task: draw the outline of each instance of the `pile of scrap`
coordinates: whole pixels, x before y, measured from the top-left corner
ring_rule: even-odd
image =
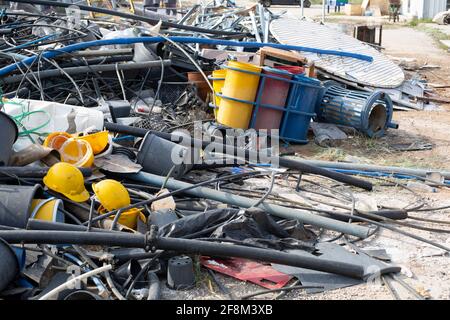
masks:
[[[115,11],[80,5],[83,11],[111,14],[98,19],[81,14],[76,24],[59,10],[69,4],[42,0],[16,0],[21,6],[3,9],[0,29],[3,33],[0,66],[1,103],[0,168],[0,298],[11,300],[165,300],[163,282],[171,291],[190,290],[200,285],[194,267],[213,278],[225,297],[230,291],[215,277],[219,273],[264,287],[267,291],[232,297],[246,299],[275,291],[303,290],[312,293],[361,284],[377,275],[402,284],[401,267],[356,245],[359,241],[372,239],[384,228],[448,252],[450,248],[398,228],[402,226],[423,228],[406,220],[415,208],[393,208],[380,204],[360,206],[353,193],[373,190],[374,184],[333,166],[280,156],[278,140],[307,144],[311,120],[313,129],[329,140],[333,131],[322,124],[350,127],[373,139],[398,126],[392,120],[395,101],[386,90],[404,84],[403,71],[375,50],[355,40],[339,39],[340,45],[312,40],[323,35],[320,26],[276,16],[258,4],[249,8],[196,6],[179,21],[158,21],[143,15],[133,15],[120,8]],[[311,39],[297,30],[308,28],[318,31]],[[47,6],[45,15],[35,6]],[[449,184],[446,175],[439,185]],[[390,74],[379,71],[386,66]]]
[[[446,25],[450,24],[450,10],[442,12],[441,12],[436,15],[433,19],[433,23],[434,22],[441,25]]]

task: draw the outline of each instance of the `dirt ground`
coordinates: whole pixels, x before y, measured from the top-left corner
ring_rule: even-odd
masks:
[[[407,167],[434,168],[450,170],[450,105],[440,105],[437,111],[395,111],[394,120],[400,125],[398,130],[390,129],[385,137],[375,140],[357,136],[352,137],[336,148],[322,148],[312,142],[304,146],[290,146],[289,149],[295,151],[297,156],[304,158],[330,160],[342,160],[350,156],[360,162],[384,165],[395,165]],[[391,256],[392,262],[402,266],[402,278],[425,297],[435,299],[450,299],[450,273],[448,268],[449,258],[442,255],[443,251],[429,245],[388,230],[382,230],[377,236],[358,243],[361,248],[384,248]],[[440,67],[422,70],[418,73],[432,84],[450,85],[450,54],[443,50],[431,36],[420,29],[397,25],[385,27],[383,35],[383,46],[387,55],[400,58],[414,58],[418,65],[432,64]],[[363,192],[352,188],[355,196],[363,194],[369,196],[379,204],[389,204],[393,207],[401,208],[420,199],[432,207],[450,205],[450,189],[440,187],[432,192],[417,191],[413,193],[399,186],[383,186],[380,180],[372,179],[376,188],[371,192]],[[388,288],[380,282],[376,282],[315,294],[306,294],[301,291],[292,291],[282,299],[394,299]],[[217,288],[205,274],[202,283],[195,289],[183,292],[175,292],[168,289],[163,290],[163,298],[196,299],[228,299]],[[240,282],[225,276],[218,275],[219,280],[237,297],[262,289],[256,285]],[[399,226],[401,230],[407,231],[450,247],[450,234],[424,231]],[[432,144],[432,150],[416,151],[397,151],[393,146],[400,144],[411,144],[415,142]],[[450,210],[446,210],[414,213],[418,217],[450,221]],[[418,298],[395,283],[394,285],[402,299],[414,299]],[[445,225],[408,220],[423,226],[445,229]],[[435,92],[444,97],[450,98],[450,89],[436,89]],[[257,299],[273,299],[277,294],[266,294]],[[320,13],[316,7],[309,11],[311,17]],[[299,8],[293,8],[290,12],[298,14]],[[275,11],[287,10],[273,7]],[[276,187],[272,192],[281,192]]]

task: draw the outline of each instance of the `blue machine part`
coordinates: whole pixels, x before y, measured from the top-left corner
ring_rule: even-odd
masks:
[[[372,138],[377,138],[383,136],[388,128],[398,128],[398,124],[392,123],[393,109],[393,104],[388,94],[381,91],[369,92],[350,90],[337,85],[333,80],[325,83],[321,96],[316,106],[317,118],[319,121],[352,127]]]

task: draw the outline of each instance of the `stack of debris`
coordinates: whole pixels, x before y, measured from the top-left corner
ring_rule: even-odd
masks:
[[[111,14],[97,18],[67,11],[65,16],[57,8],[70,8],[66,2],[18,0],[19,7],[3,9],[1,19],[2,43],[0,77],[2,92],[0,150],[0,295],[2,299],[73,300],[152,300],[164,298],[160,283],[164,278],[170,290],[189,290],[198,285],[193,267],[201,265],[227,295],[215,274],[220,273],[267,288],[264,292],[234,298],[244,299],[269,292],[304,289],[311,293],[359,284],[376,276],[399,278],[400,267],[390,263],[388,258],[358,248],[354,243],[375,236],[380,229],[389,229],[421,241],[427,241],[390,224],[408,225],[408,209],[357,206],[351,187],[371,191],[374,184],[329,165],[279,156],[278,140],[307,144],[311,119],[319,141],[332,139],[333,124],[353,128],[370,137],[379,138],[396,125],[392,120],[394,105],[411,106],[399,97],[394,98],[404,85],[403,71],[374,49],[350,37],[332,34],[324,26],[274,15],[259,4],[248,8],[195,6],[178,22],[158,21],[146,16],[80,5],[82,11]],[[36,6],[47,6],[48,13],[42,14]],[[448,252],[449,248],[438,243],[429,243]]]

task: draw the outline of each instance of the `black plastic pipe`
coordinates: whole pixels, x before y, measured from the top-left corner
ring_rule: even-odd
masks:
[[[62,68],[64,72],[59,69],[45,70],[37,72],[29,72],[25,77],[29,80],[38,77],[41,79],[46,79],[46,78],[63,76],[66,74],[73,75],[90,73],[91,72],[105,72],[119,70],[138,70],[150,68],[155,68],[163,66],[167,67],[171,65],[171,60],[164,60],[162,61],[152,61],[132,63],[108,64],[104,64],[84,66],[68,67]],[[15,76],[10,76],[2,79],[0,83],[7,84],[15,83],[23,81],[24,75],[17,75]]]
[[[99,64],[103,65],[104,64],[112,64],[128,62],[133,61],[134,55],[130,54],[130,55],[115,56],[107,57],[99,57],[85,58],[83,59],[74,57],[73,59],[67,59],[67,57],[59,63],[60,68],[64,68],[96,65]]]
[[[26,229],[31,230],[36,230],[71,231],[79,231],[81,232],[89,230],[86,226],[65,223],[53,222],[44,220],[34,219],[29,218]],[[117,231],[91,227],[93,228],[89,229],[93,232],[101,232],[112,233],[110,232],[116,233],[120,231]]]
[[[381,210],[379,211],[373,211],[367,212],[371,215],[367,215],[363,213],[365,212],[356,212],[355,215],[358,216],[370,219],[379,222],[386,221],[382,218],[386,218],[394,220],[404,220],[408,218],[408,213],[404,210]],[[349,218],[338,215],[334,215],[333,213],[329,212],[325,214],[336,220],[340,221],[344,221],[344,222],[349,220]],[[376,216],[378,216],[381,218],[376,218]]]
[[[46,168],[32,167],[26,166],[24,167],[0,167],[0,177],[10,177],[12,176],[22,178],[43,178],[47,173],[50,168]],[[92,169],[88,168],[78,168],[82,173],[84,177],[90,177],[92,174]]]
[[[90,12],[106,14],[106,15],[115,16],[127,19],[138,21],[146,22],[151,24],[156,25],[160,20],[132,14],[96,7],[79,4],[68,3],[56,1],[36,0],[6,0],[5,2],[26,3],[34,5],[43,5],[55,7],[61,7],[65,8],[72,7],[77,7],[81,10]],[[197,32],[200,33],[218,35],[234,35],[241,34],[243,33],[232,32],[219,30],[209,29],[198,27],[179,24],[167,21],[161,21],[163,27],[170,28],[174,28]]]
[[[329,170],[316,166],[311,165],[306,163],[301,160],[296,160],[279,157],[278,160],[279,165],[286,168],[298,170],[305,173],[315,174],[331,178],[337,181],[361,188],[370,191],[372,190],[373,186],[370,182],[340,173]],[[148,133],[154,134],[162,138],[176,142],[178,137],[178,136],[166,133],[123,125],[107,122],[105,124],[105,129],[114,132],[132,135],[138,137],[143,137]],[[245,154],[246,158],[258,159],[258,152],[241,149],[234,146],[227,146],[224,150],[226,153],[227,149],[232,149],[233,155],[240,154]],[[215,145],[219,150],[223,148],[223,143],[204,141],[192,138],[190,140],[191,146],[202,146],[202,148]],[[185,137],[183,137],[181,142],[189,143]]]
[[[364,279],[366,275],[363,266],[352,264],[322,259],[315,257],[305,256],[273,250],[242,246],[238,245],[221,243],[213,243],[204,241],[161,237],[155,239],[151,242],[145,235],[118,233],[80,232],[70,231],[53,231],[9,230],[7,231],[0,231],[0,237],[9,243],[60,244],[97,245],[143,248],[153,247],[160,250],[170,250],[190,254],[198,254],[210,256],[225,257],[237,257],[274,263],[298,267],[342,275],[354,278]]]

